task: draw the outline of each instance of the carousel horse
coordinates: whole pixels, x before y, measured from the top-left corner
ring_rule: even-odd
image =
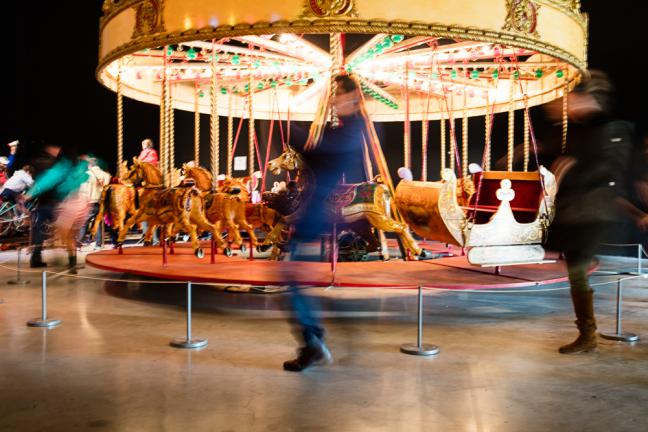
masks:
[[[258,241],[254,232],[254,228],[258,228],[268,233],[274,232],[274,228],[282,222],[281,214],[261,203],[250,203],[250,188],[254,189],[254,177],[236,178],[226,177],[218,181],[218,188],[215,193],[212,188],[212,173],[201,167],[190,166],[185,164],[183,168],[186,178],[190,178],[195,182],[195,186],[203,193],[207,204],[206,209],[207,218],[214,223],[223,224],[229,235],[233,245],[240,245],[242,241],[239,232],[239,227],[245,229],[250,236],[253,245],[257,245]],[[260,249],[278,244],[279,240],[274,236],[267,234],[263,243],[258,245]]]
[[[133,186],[121,183],[107,185],[103,187],[99,202],[99,208],[93,224],[90,230],[90,235],[93,239],[105,215],[108,216],[111,225],[118,237],[125,228],[124,223],[127,217],[135,214],[136,206],[135,207],[137,191]],[[118,170],[119,174],[118,179],[121,181],[127,174],[127,162],[123,161]]]
[[[256,246],[258,241],[254,232],[254,227],[247,222],[246,215],[246,203],[235,194],[215,191],[212,189],[213,179],[211,173],[204,168],[192,166],[186,164],[182,167],[185,173],[185,178],[190,178],[195,182],[195,186],[201,193],[205,201],[205,215],[208,221],[216,225],[219,233],[218,237],[220,238],[220,230],[225,229],[228,233],[229,241],[232,246],[237,247],[242,245],[243,241],[239,231],[239,227],[245,229],[250,237],[252,245]],[[232,253],[230,248],[226,248],[226,254]]]
[[[374,228],[380,231],[396,233],[400,240],[405,253],[409,252],[414,257],[422,256],[425,252],[411,235],[406,224],[394,220],[391,216],[391,202],[392,198],[388,188],[382,183],[375,181],[356,184],[342,184],[330,195],[326,207],[340,223],[349,224],[364,220]],[[278,176],[282,171],[297,172],[297,186],[301,193],[301,202],[308,202],[312,196],[316,179],[299,154],[293,149],[289,147],[286,151],[277,158],[269,162],[269,170]],[[300,206],[297,210],[285,217],[287,225],[297,221],[302,215],[304,211],[304,206]],[[387,254],[386,242],[382,239],[382,253]]]
[[[148,222],[149,226],[145,235],[145,244],[151,244],[152,228],[157,225],[166,225],[168,231],[171,225],[181,229],[189,234],[194,254],[201,259],[205,255],[199,245],[196,227],[202,230],[213,232],[217,232],[217,228],[208,222],[204,215],[204,202],[198,190],[192,187],[168,188],[164,187],[162,173],[153,165],[133,158],[133,164],[127,175],[126,179],[136,185],[143,185],[139,194],[139,205],[133,216],[129,217],[125,225],[129,227],[133,225],[144,221]],[[119,235],[118,244],[122,244],[125,238],[126,233],[124,229]]]

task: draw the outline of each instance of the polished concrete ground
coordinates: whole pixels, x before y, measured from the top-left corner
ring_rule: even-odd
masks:
[[[556,348],[576,335],[566,290],[534,292],[427,292],[425,299],[424,342],[438,344],[442,352],[435,358],[420,358],[399,353],[399,344],[416,341],[415,292],[338,289],[312,291],[323,298],[329,341],[336,363],[298,375],[282,371],[281,362],[293,355],[296,344],[287,321],[285,295],[222,292],[210,287],[195,287],[194,335],[209,338],[209,347],[197,352],[172,349],[167,343],[184,332],[184,286],[126,282],[126,277],[85,268],[79,276],[114,280],[72,279],[65,276],[49,276],[49,315],[64,320],[60,327],[49,330],[25,327],[25,321],[40,313],[40,273],[25,276],[32,283],[22,286],[5,284],[16,274],[0,268],[0,431],[8,431],[476,431],[648,431],[648,279],[625,283],[624,328],[646,338],[633,346],[603,340],[597,353],[573,356],[557,355]],[[602,331],[614,329],[615,285],[597,287],[596,307]],[[631,262],[604,260],[604,269],[633,266]],[[14,253],[0,253],[0,261],[11,266],[15,261]],[[615,276],[593,276],[595,282],[615,281]]]

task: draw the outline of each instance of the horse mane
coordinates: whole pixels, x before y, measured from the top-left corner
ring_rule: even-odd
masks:
[[[202,191],[208,191],[212,189],[213,182],[213,178],[210,172],[206,169],[202,167],[185,167],[186,176],[192,178],[195,182],[197,188]]]
[[[152,186],[158,186],[163,184],[163,178],[162,174],[157,167],[150,163],[146,162],[139,162],[140,168],[141,166],[143,178],[147,185]]]

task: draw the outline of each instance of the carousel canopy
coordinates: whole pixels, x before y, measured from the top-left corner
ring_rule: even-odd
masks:
[[[580,0],[435,0],[287,0],[262,2],[250,0],[105,0],[100,28],[100,54],[97,79],[116,92],[118,79],[123,96],[154,104],[160,104],[164,81],[170,82],[173,108],[210,113],[212,101],[216,100],[220,115],[246,116],[251,101],[256,119],[270,119],[276,112],[289,113],[294,120],[312,120],[318,107],[319,97],[330,84],[330,76],[341,71],[355,75],[359,80],[366,98],[368,111],[373,121],[393,121],[447,118],[449,114],[471,116],[529,106],[541,104],[559,97],[577,81],[586,68],[587,19],[580,11]],[[346,34],[341,47],[329,47],[329,36],[332,32]],[[217,98],[208,97],[213,88],[219,93]]]

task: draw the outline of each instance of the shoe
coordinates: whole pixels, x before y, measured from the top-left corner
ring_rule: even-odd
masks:
[[[47,264],[41,260],[31,260],[30,263],[30,268],[40,268],[47,267]]]
[[[300,372],[310,367],[318,365],[331,364],[333,360],[332,356],[328,348],[323,342],[311,345],[308,345],[299,349],[297,358],[283,362],[283,368],[288,371],[296,372]]]

